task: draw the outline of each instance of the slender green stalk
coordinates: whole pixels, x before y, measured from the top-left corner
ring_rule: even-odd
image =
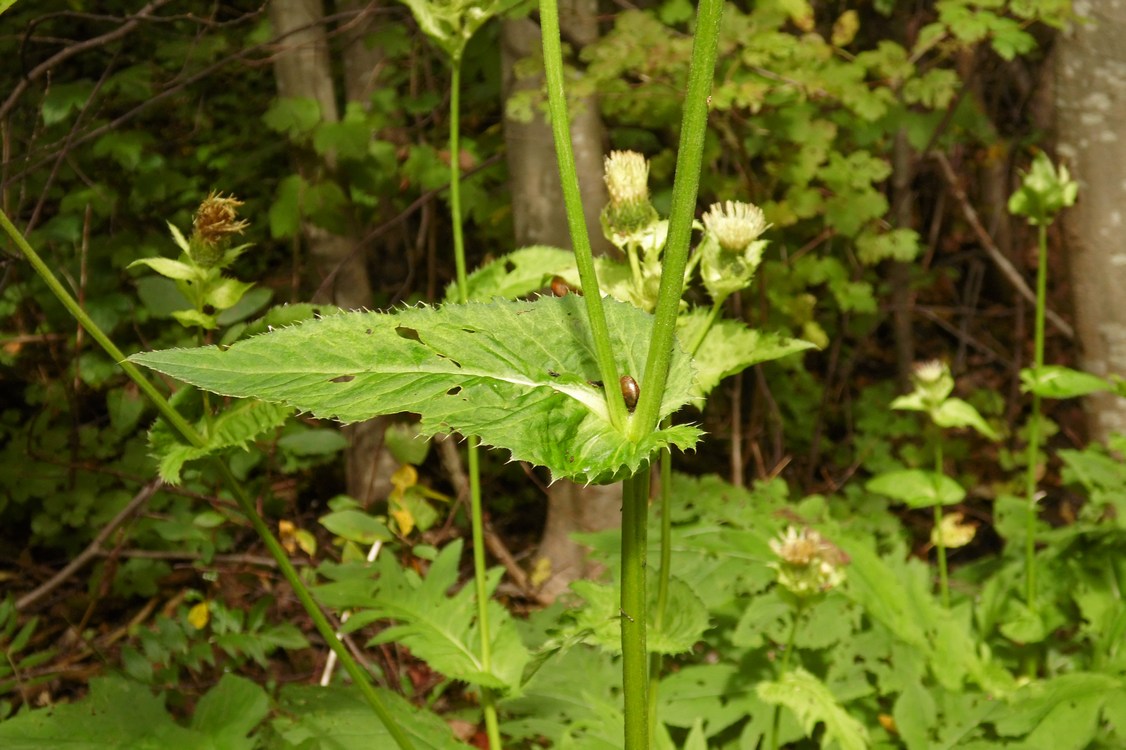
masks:
[[[1030,610],[1036,611],[1036,563],[1035,559],[1036,543],[1035,536],[1038,517],[1037,476],[1041,420],[1041,396],[1034,390],[1028,429],[1028,446],[1026,484],[1028,511],[1025,546],[1026,560],[1026,603]],[[1047,226],[1042,222],[1038,228],[1039,248],[1034,349],[1034,372],[1039,373],[1043,369],[1044,356],[1047,272]]]
[[[253,501],[225,462],[215,458],[214,462],[223,480],[234,496],[238,505],[277,563],[282,574],[309,615],[314,625],[367,700],[398,746],[404,750],[413,750],[414,746],[380,699],[370,681],[370,677],[354,659],[302,581],[284,549],[256,511]],[[4,212],[0,210],[0,225],[20,249],[36,272],[59,301],[86,331],[137,385],[171,426],[195,447],[204,448],[208,443],[183,416],[179,413],[144,375],[105,334],[75,300],[14,226]]]
[[[943,518],[943,510],[940,503],[936,503],[933,508],[935,534],[939,572],[941,601],[947,610],[950,606],[950,599],[948,579],[947,552],[942,528]],[[939,475],[943,474],[944,463],[941,436],[933,425],[930,430],[933,439],[935,460],[935,472]]]
[[[619,389],[613,386],[619,382],[619,374],[607,325],[583,210],[577,173],[575,166],[564,87],[562,54],[557,0],[540,0],[540,17],[543,54],[551,123],[569,230],[591,328],[595,354],[606,393],[612,425],[623,428],[629,419],[624,400]]]
[[[699,184],[708,112],[708,100],[713,82],[718,43],[719,25],[722,13],[723,0],[700,0],[687,92],[685,99],[670,213],[668,239],[663,255],[663,268],[653,332],[647,359],[642,390],[632,425],[634,435],[645,435],[656,428],[672,356]]]
[[[477,619],[480,636],[480,657],[482,670],[488,674],[491,670],[491,629],[489,625],[486,563],[483,524],[483,514],[480,484],[479,440],[471,435],[467,444],[467,460],[469,479],[475,589],[477,606]],[[460,302],[468,302],[468,291],[460,196],[460,148],[459,144],[461,57],[451,58],[451,87],[449,143],[450,163],[450,203],[457,280]],[[481,701],[490,748],[498,750],[502,747],[495,698],[492,690],[481,686]]]
[[[671,562],[671,453],[667,450],[661,452],[660,467],[661,528],[660,533],[660,565],[658,573],[656,609],[653,618],[654,629],[659,632],[663,627],[668,602]],[[650,655],[649,666],[649,715],[650,737],[655,736],[657,716],[657,706],[662,660],[660,654],[655,653]]]
[[[625,750],[649,750],[649,728],[647,690],[646,595],[647,516],[648,512],[649,472],[644,470],[623,481],[623,501],[621,543],[621,632],[623,656],[623,686],[625,709]]]
[[[779,667],[778,675],[779,679],[788,672],[798,628],[805,609],[804,600],[795,607],[794,617]],[[773,750],[778,750],[778,737],[780,728],[781,712],[781,705],[775,705],[773,713],[770,747]]]

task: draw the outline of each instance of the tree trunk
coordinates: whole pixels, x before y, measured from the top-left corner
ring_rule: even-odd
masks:
[[[1081,186],[1076,205],[1062,214],[1073,289],[1078,336],[1083,348],[1083,367],[1096,375],[1126,374],[1126,298],[1121,294],[1126,285],[1126,255],[1121,234],[1122,214],[1126,201],[1126,139],[1122,135],[1122,124],[1126,119],[1126,46],[1121,42],[1126,31],[1126,0],[1103,0],[1076,3],[1076,10],[1084,18],[1059,37],[1056,47],[1056,97],[1059,155]],[[1113,431],[1126,431],[1126,403],[1111,394],[1096,394],[1086,400],[1091,437],[1104,440]]]
[[[526,124],[507,118],[504,123],[517,246],[544,244],[567,248],[571,246],[564,209],[551,129],[548,122],[539,115]],[[582,487],[568,481],[558,481],[549,488],[547,518],[535,565],[547,567],[548,577],[539,590],[541,598],[551,600],[566,590],[571,581],[591,575],[584,549],[570,538],[572,533],[613,528],[620,523],[621,485]],[[596,99],[585,99],[571,121],[572,138],[588,230],[595,251],[610,248],[602,234],[599,214],[607,199],[602,173],[604,131]],[[502,34],[505,97],[521,90],[543,86],[541,77],[517,79],[513,65],[522,58],[538,55],[541,43],[539,27],[529,20],[504,22]],[[580,46],[593,40],[597,33],[593,4],[587,0],[561,3],[561,24],[570,41]]]
[[[282,39],[274,63],[279,96],[309,98],[318,102],[324,122],[336,122],[339,116],[321,0],[270,0],[269,11],[274,33]],[[372,290],[363,252],[357,252],[357,238],[337,235],[307,223],[303,231],[319,288],[314,301],[328,302],[346,309],[357,309],[371,306]],[[390,488],[389,477],[395,468],[393,459],[382,449],[386,420],[379,418],[345,427],[349,445],[346,457],[346,482],[348,494],[366,506],[377,500],[385,499]],[[360,17],[345,33],[344,65],[348,95],[366,99],[372,89],[374,72],[380,60],[378,51],[369,49],[362,43],[369,23]],[[304,162],[299,167],[310,177],[336,166],[330,152],[321,163]],[[358,9],[366,5],[358,0],[341,9]]]

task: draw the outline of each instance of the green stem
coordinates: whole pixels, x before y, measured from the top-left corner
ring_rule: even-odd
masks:
[[[660,539],[660,565],[658,573],[656,610],[653,619],[654,629],[659,633],[663,628],[668,599],[671,563],[671,453],[666,450],[661,452],[660,475],[661,522]],[[660,654],[652,653],[649,659],[649,717],[650,737],[655,736],[657,716],[657,704],[662,660]]]
[[[942,532],[943,512],[941,504],[936,503],[933,509],[938,565],[939,569],[940,591],[943,606],[949,610],[950,604],[946,547]],[[932,428],[935,462],[935,472],[939,475],[943,474],[944,464],[941,437],[936,428]]]
[[[1041,399],[1039,393],[1033,393],[1028,433],[1028,445],[1026,487],[1028,509],[1025,548],[1026,586],[1026,603],[1030,610],[1036,612],[1036,563],[1035,559],[1037,511],[1037,480],[1041,419]],[[1034,351],[1034,368],[1037,375],[1042,370],[1044,358],[1047,270],[1047,227],[1042,223],[1039,227],[1039,246]]]
[[[794,617],[779,667],[778,675],[780,680],[788,672],[796,638],[796,634],[805,608],[803,599],[795,608]],[[778,750],[778,738],[780,727],[781,705],[775,705],[773,713],[770,747],[773,750]]]
[[[487,579],[480,480],[479,440],[470,435],[467,446],[467,460],[469,479],[474,573],[478,626],[480,634],[480,657],[483,672],[491,673],[491,630],[489,625]],[[461,56],[451,57],[451,87],[449,143],[450,161],[450,203],[457,282],[460,301],[465,304],[468,300],[468,291],[460,196],[460,162],[459,153]],[[502,747],[495,698],[492,690],[481,687],[481,701],[490,748],[498,750]]]
[[[595,354],[608,403],[611,423],[621,429],[630,421],[623,397],[618,387],[619,375],[605,315],[584,215],[569,126],[569,119],[564,91],[563,68],[557,0],[540,0],[540,18],[544,65],[551,124],[569,230],[591,329]]]
[[[277,563],[282,574],[309,615],[315,627],[351,677],[398,746],[406,750],[413,750],[414,746],[382,702],[370,681],[370,677],[354,659],[302,581],[284,549],[255,509],[253,501],[225,463],[216,458],[215,462],[222,478],[234,496],[238,505]],[[189,443],[198,448],[207,448],[207,442],[183,416],[179,414],[156,388],[104,333],[63,286],[42,259],[17,230],[4,212],[0,210],[0,225],[20,249],[36,272],[59,301],[87,332],[136,384],[157,410]]]
[[[625,750],[649,750],[649,733],[647,689],[646,590],[647,521],[649,486],[649,471],[643,470],[623,481],[623,501],[621,539],[621,633],[623,657],[623,685],[625,708]]]
[[[702,165],[702,156],[707,124],[708,102],[713,80],[717,52],[719,28],[723,4],[722,0],[700,0],[687,90],[685,99],[670,213],[668,238],[663,257],[663,268],[653,331],[645,369],[641,394],[632,425],[634,436],[646,435],[656,428],[672,356]]]

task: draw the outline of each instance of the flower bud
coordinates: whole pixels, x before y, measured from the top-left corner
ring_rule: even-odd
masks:
[[[199,206],[193,222],[193,233],[189,241],[188,256],[199,266],[205,268],[215,267],[221,261],[228,246],[231,236],[242,232],[248,227],[248,222],[237,219],[237,207],[243,203],[233,197],[223,197],[221,193],[212,192]]]

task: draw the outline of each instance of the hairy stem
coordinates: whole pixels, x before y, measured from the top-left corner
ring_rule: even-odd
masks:
[[[1035,535],[1038,516],[1037,480],[1041,419],[1041,396],[1034,390],[1028,428],[1028,445],[1026,479],[1027,508],[1028,512],[1025,543],[1026,603],[1030,610],[1036,612],[1036,563],[1035,559],[1036,543]],[[1035,337],[1034,342],[1034,369],[1037,374],[1042,370],[1044,359],[1045,321],[1047,272],[1047,225],[1041,224],[1038,231],[1039,249],[1036,297]]]
[[[668,239],[663,255],[663,268],[655,314],[655,322],[646,364],[641,395],[632,424],[634,436],[647,434],[656,428],[672,356],[699,184],[708,112],[708,99],[711,91],[717,54],[719,27],[723,4],[721,0],[700,0],[687,90],[685,99],[670,213]]]
[[[610,385],[619,383],[619,375],[606,320],[583,210],[571,138],[563,81],[563,68],[557,0],[540,0],[540,13],[543,54],[551,123],[569,230],[591,329],[595,352],[608,403],[611,422],[622,429],[629,419],[624,400],[619,389]]]
[[[625,750],[649,750],[649,729],[647,689],[646,590],[647,517],[649,488],[649,471],[644,470],[623,481],[623,504],[621,538],[621,633],[623,656],[623,685],[625,708]]]

